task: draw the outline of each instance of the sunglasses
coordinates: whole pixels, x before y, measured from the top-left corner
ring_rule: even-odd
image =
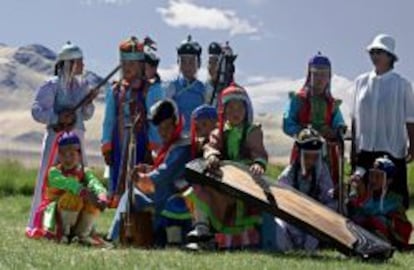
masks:
[[[387,52],[385,50],[381,49],[373,49],[369,51],[369,54],[372,55],[376,55],[387,54]]]

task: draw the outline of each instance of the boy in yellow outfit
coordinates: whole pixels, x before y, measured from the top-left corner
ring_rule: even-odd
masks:
[[[80,139],[73,133],[69,132],[62,135],[58,142],[58,164],[50,168],[48,178],[45,195],[48,205],[43,216],[43,226],[50,232],[54,227],[55,222],[62,226],[57,230],[57,239],[62,233],[61,242],[70,243],[76,236],[80,243],[88,245],[99,245],[103,243],[99,240],[90,236],[92,232],[96,219],[101,211],[105,208],[107,202],[106,189],[92,171],[82,167]]]

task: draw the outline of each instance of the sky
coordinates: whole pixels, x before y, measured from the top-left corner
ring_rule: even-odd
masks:
[[[305,75],[306,63],[311,56],[320,51],[330,57],[335,73],[352,80],[360,73],[370,70],[371,66],[365,48],[377,33],[386,33],[395,37],[397,44],[396,51],[400,59],[395,69],[414,82],[414,37],[413,33],[414,19],[414,0],[346,0],[240,0],[236,1],[216,0],[203,1],[197,0],[50,0],[1,0],[0,19],[0,42],[12,46],[21,46],[34,43],[39,43],[58,51],[62,44],[69,40],[79,45],[84,51],[86,63],[89,69],[103,75],[111,70],[118,61],[117,47],[121,40],[132,35],[142,38],[147,34],[157,41],[164,74],[175,74],[176,55],[175,50],[179,43],[189,34],[204,47],[203,56],[205,64],[207,46],[212,41],[229,42],[239,56],[236,63],[238,78],[243,81],[257,81],[264,82],[270,78],[282,78],[299,79]]]

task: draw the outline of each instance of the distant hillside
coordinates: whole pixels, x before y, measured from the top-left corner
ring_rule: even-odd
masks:
[[[1,44],[0,49],[0,109],[12,109],[25,107],[32,98],[35,91],[47,78],[53,74],[55,61],[57,56],[55,52],[44,46],[39,44],[33,44],[16,48]],[[91,71],[85,71],[85,78],[89,81],[91,85],[96,85],[102,78]]]

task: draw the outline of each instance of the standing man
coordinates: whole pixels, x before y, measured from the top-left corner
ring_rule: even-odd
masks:
[[[220,56],[222,52],[222,48],[220,44],[216,42],[211,42],[209,46],[208,47],[208,68],[207,66],[208,72],[208,78],[206,82],[205,81],[205,85],[207,96],[207,101],[210,102],[213,94],[214,93],[214,89],[217,84],[218,77],[219,59]],[[216,105],[217,101],[216,103],[217,98],[216,97],[213,101],[213,105]]]
[[[223,90],[229,86],[234,80],[235,67],[234,63],[237,57],[234,53],[228,42],[221,45],[217,42],[213,42],[209,45],[208,52],[209,53],[208,68],[209,78],[205,84],[208,101],[212,106],[218,107],[218,101]]]
[[[144,42],[139,41],[135,36],[121,42],[119,47],[120,61],[122,66],[121,71],[121,79],[113,84],[106,92],[105,101],[105,111],[103,125],[103,133],[101,141],[102,144],[101,149],[105,162],[110,168],[109,195],[110,201],[110,207],[116,208],[118,203],[119,198],[122,194],[124,189],[123,183],[118,183],[120,174],[124,174],[124,168],[121,168],[122,164],[122,152],[124,140],[124,123],[133,122],[138,114],[142,114],[142,119],[146,119],[145,99],[147,86],[147,83],[144,77],[145,65]],[[148,143],[148,131],[145,125],[136,125],[140,127],[136,129],[137,154],[136,158],[137,164],[147,162],[150,155],[147,147]]]
[[[194,41],[190,35],[188,38],[181,43],[177,49],[178,62],[180,73],[177,79],[173,80],[169,85],[166,92],[167,96],[168,97],[174,100],[178,107],[179,112],[184,116],[184,126],[183,135],[188,136],[190,132],[191,120],[191,116],[194,109],[203,104],[207,103],[207,96],[205,86],[201,81],[197,79],[197,73],[201,65],[201,55],[202,49],[198,42]]]
[[[407,171],[406,162],[412,161],[414,157],[414,94],[411,84],[404,78],[394,71],[394,65],[398,58],[395,52],[395,41],[392,36],[381,34],[374,38],[371,44],[367,47],[374,69],[370,72],[363,74],[356,79],[354,90],[353,107],[351,115],[354,128],[353,135],[355,150],[354,161],[356,169],[352,178],[354,184],[360,189],[365,190],[368,179],[366,172],[371,166],[376,158],[387,155],[396,166],[396,173],[395,177],[398,181],[392,182],[389,189],[402,196],[405,208],[409,207],[409,196],[407,182]]]

